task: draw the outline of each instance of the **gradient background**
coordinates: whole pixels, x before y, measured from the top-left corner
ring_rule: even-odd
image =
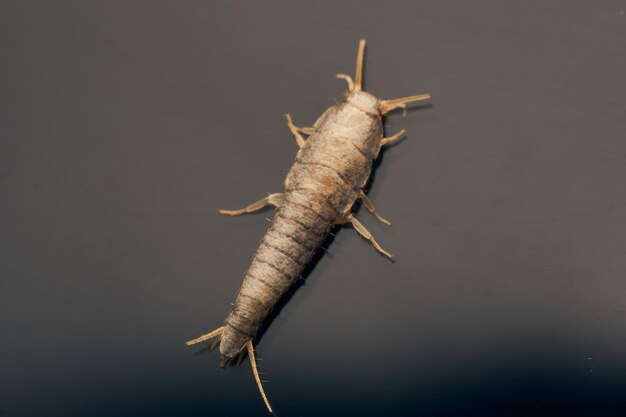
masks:
[[[384,99],[426,92],[433,94],[432,105],[414,107],[404,119],[400,112],[386,119],[389,134],[406,127],[409,137],[383,153],[369,195],[381,213],[395,224],[389,229],[361,209],[358,215],[385,248],[397,255],[397,263],[388,262],[350,228],[342,228],[262,333],[256,350],[270,382],[265,386],[279,416],[379,416],[626,415],[626,1],[489,1],[319,2],[109,1],[4,1],[0,5],[0,219],[0,416],[229,416],[266,414],[246,359],[241,368],[218,369],[218,354],[182,342],[221,325],[272,211],[236,218],[218,217],[217,208],[238,208],[280,189],[297,149],[282,114],[291,112],[297,125],[308,125],[346,89],[336,72],[353,73],[358,38],[367,38],[365,88]]]

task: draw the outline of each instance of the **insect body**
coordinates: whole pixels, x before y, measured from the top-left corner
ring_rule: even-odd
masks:
[[[256,366],[252,341],[261,324],[273,307],[301,273],[331,228],[338,224],[351,223],[358,233],[370,241],[377,250],[391,259],[391,254],[381,248],[372,236],[350,211],[358,198],[384,224],[391,225],[379,215],[363,191],[381,147],[399,138],[404,131],[387,138],[383,138],[382,117],[395,108],[405,108],[406,103],[428,99],[428,94],[407,97],[391,100],[381,100],[362,90],[362,68],[365,40],[360,40],[354,81],[346,74],[336,75],[349,83],[345,101],[329,107],[311,128],[297,128],[287,114],[287,123],[300,148],[295,161],[286,178],[284,193],[273,194],[241,210],[220,210],[221,214],[234,216],[256,211],[267,205],[276,206],[277,210],[270,227],[261,242],[246,273],[232,310],[226,319],[224,326],[187,343],[191,345],[216,337],[220,338],[220,366],[224,367],[227,361],[247,349],[257,384],[268,409],[272,410],[262,386]],[[303,134],[309,136],[305,141]]]

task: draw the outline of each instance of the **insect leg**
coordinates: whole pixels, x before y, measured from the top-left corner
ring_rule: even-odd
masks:
[[[387,220],[382,217],[377,211],[373,205],[371,201],[362,190],[359,193],[359,197],[363,203],[363,204],[376,218],[378,220],[382,223],[388,226],[391,226],[391,223]]]
[[[257,367],[252,339],[250,339],[246,344],[247,349],[250,360],[252,367],[253,372],[258,388],[265,403],[270,413],[274,413],[270,405],[267,397],[263,388],[260,377],[258,372]]]
[[[236,216],[244,214],[248,214],[261,209],[269,204],[278,207],[282,204],[283,200],[283,193],[274,193],[242,209],[236,210],[219,210],[219,214],[225,215]]]
[[[311,135],[315,132],[314,128],[308,127],[301,128],[294,125],[291,116],[287,112],[286,116],[287,120],[287,124],[290,130],[294,136],[299,147],[301,148],[305,145],[305,140],[300,133],[303,133],[307,135]]]
[[[393,261],[394,260],[393,255],[388,252],[381,247],[376,241],[370,232],[350,213],[345,214],[337,220],[337,224],[351,223],[357,232],[363,237],[371,242],[372,244],[379,252]]]
[[[397,140],[405,134],[407,132],[403,129],[397,133],[389,137],[383,138],[382,139],[380,145],[381,147],[385,145],[393,142]]]

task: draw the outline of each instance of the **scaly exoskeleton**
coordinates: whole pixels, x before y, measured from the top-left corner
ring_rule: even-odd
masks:
[[[220,214],[235,216],[253,212],[269,205],[277,207],[276,213],[247,271],[233,307],[221,328],[186,343],[190,345],[216,337],[220,345],[222,367],[232,358],[247,349],[258,387],[268,409],[272,411],[257,370],[252,340],[263,321],[281,297],[300,275],[330,230],[337,224],[349,223],[382,254],[392,259],[392,255],[381,247],[366,228],[350,212],[357,199],[380,221],[390,226],[378,213],[363,191],[371,173],[373,161],[378,157],[381,147],[396,140],[404,134],[403,130],[389,137],[383,137],[382,117],[395,108],[406,108],[407,103],[429,99],[429,95],[425,94],[390,100],[381,100],[362,90],[362,71],[365,40],[360,40],[357,56],[355,82],[346,74],[337,74],[338,78],[346,80],[348,84],[345,100],[327,109],[312,127],[301,128],[294,125],[290,116],[286,115],[288,125],[299,147],[295,162],[286,177],[284,192],[273,194],[240,210],[220,210]]]

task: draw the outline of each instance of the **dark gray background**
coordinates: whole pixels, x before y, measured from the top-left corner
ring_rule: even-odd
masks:
[[[239,218],[219,217],[217,208],[238,208],[278,190],[297,150],[282,114],[291,112],[297,124],[308,125],[346,89],[334,73],[353,72],[358,39],[367,38],[365,88],[383,98],[430,92],[433,104],[387,118],[387,133],[407,128],[408,138],[384,152],[369,194],[378,209],[395,224],[387,229],[362,209],[358,217],[399,261],[390,263],[348,227],[340,230],[314,268],[274,317],[257,346],[272,403],[281,416],[378,415],[462,416],[531,415],[626,415],[626,359],[626,1],[536,1],[328,2],[169,2],[3,1],[0,5],[0,130],[0,416],[206,416],[265,415],[248,363],[219,371],[218,355],[182,342],[221,325],[272,211]]]

